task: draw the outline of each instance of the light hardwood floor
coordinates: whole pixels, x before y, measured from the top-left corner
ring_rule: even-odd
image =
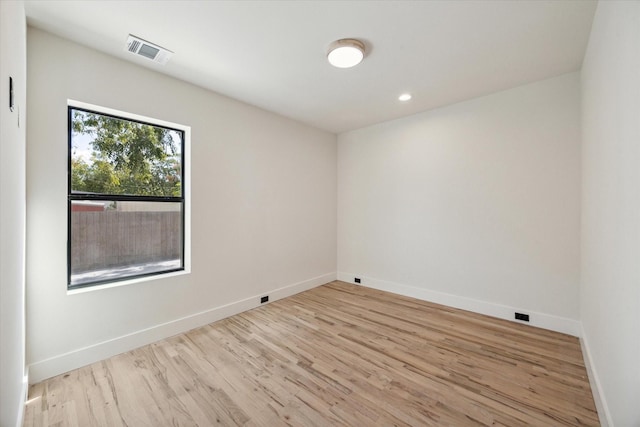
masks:
[[[447,426],[487,425],[524,426],[599,425],[578,340],[573,337],[340,282],[334,282],[68,373],[31,386],[25,417],[25,426],[249,426],[372,426],[376,425]]]

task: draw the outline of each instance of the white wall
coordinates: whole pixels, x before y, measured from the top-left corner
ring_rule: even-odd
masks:
[[[25,179],[26,77],[26,21],[22,2],[10,1],[0,1],[0,426],[21,426],[26,384],[24,380],[25,370],[25,290],[24,267],[25,231]],[[15,107],[12,113],[9,108],[9,76],[13,77],[15,102]]]
[[[581,312],[586,346],[592,365],[592,378],[598,381],[602,399],[601,406],[609,424],[619,426],[640,426],[640,68],[640,2],[606,1],[598,4],[582,72],[583,193],[582,197],[582,276],[580,292]]]
[[[389,122],[338,135],[338,277],[352,282],[355,276],[361,277],[363,284],[513,320],[515,308],[531,314],[531,324],[574,334],[579,334],[578,309],[579,255],[580,159],[579,76],[573,73]]]
[[[333,280],[336,275],[336,136],[94,51],[30,27],[28,37],[29,122],[27,156],[27,346],[32,382],[258,305],[260,295],[271,294],[271,300]],[[68,98],[191,126],[192,230],[192,274],[74,295],[66,295],[66,200],[67,138],[66,107]]]

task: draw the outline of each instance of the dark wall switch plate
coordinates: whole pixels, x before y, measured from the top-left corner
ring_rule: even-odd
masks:
[[[11,112],[13,112],[15,107],[14,92],[13,78],[9,76],[9,108]]]

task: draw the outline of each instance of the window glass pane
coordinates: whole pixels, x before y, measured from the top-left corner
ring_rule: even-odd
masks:
[[[161,127],[71,108],[71,194],[97,194],[175,197],[182,197],[181,168],[182,132]]]
[[[79,286],[90,283],[117,280],[129,277],[178,270],[184,268],[183,249],[182,202],[114,201],[74,200],[71,205],[70,248],[70,287]]]

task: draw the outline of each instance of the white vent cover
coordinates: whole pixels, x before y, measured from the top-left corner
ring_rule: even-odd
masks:
[[[163,65],[167,63],[173,53],[170,51],[159,46],[144,40],[132,35],[129,35],[127,41],[125,49],[126,50],[132,53],[146,58]]]

